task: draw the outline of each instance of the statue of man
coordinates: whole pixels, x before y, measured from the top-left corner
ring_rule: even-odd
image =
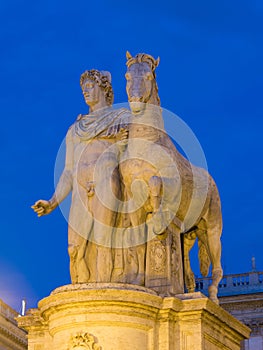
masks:
[[[75,123],[69,128],[66,138],[66,154],[65,167],[58,183],[54,194],[50,200],[38,200],[32,207],[39,217],[51,213],[72,190],[72,198],[68,226],[68,249],[70,260],[70,272],[72,283],[99,282],[110,282],[114,267],[114,256],[112,247],[113,233],[117,224],[118,200],[121,196],[121,192],[118,167],[119,155],[123,145],[128,136],[128,131],[123,126],[128,115],[125,109],[114,110],[112,106],[113,100],[113,93],[110,72],[94,70],[85,71],[81,76],[80,82],[86,103],[89,107],[89,114],[79,115]]]

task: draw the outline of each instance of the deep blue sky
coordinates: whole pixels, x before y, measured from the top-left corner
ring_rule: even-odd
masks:
[[[144,51],[162,59],[157,70],[157,78],[162,106],[179,115],[194,131],[205,152],[210,172],[217,182],[221,196],[224,222],[222,263],[226,273],[249,272],[251,256],[256,256],[258,270],[263,270],[262,189],[262,155],[263,19],[263,0],[177,1],[135,0],[131,2],[119,1],[69,1],[65,0],[25,1],[13,0],[0,3],[1,43],[1,128],[0,149],[2,168],[0,175],[1,188],[0,297],[18,310],[23,297],[27,298],[29,306],[35,306],[37,301],[58,286],[69,283],[67,247],[67,223],[58,209],[49,216],[38,219],[29,207],[39,198],[49,198],[53,192],[53,177],[56,154],[69,126],[79,113],[85,113],[87,109],[83,100],[79,83],[80,74],[86,69],[97,68],[111,71],[116,103],[126,101],[125,82],[125,53],[127,49],[133,54]]]

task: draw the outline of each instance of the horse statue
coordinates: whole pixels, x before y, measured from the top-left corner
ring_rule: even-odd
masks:
[[[212,283],[209,288],[209,298],[218,304],[218,285],[222,277],[221,256],[221,243],[222,221],[220,200],[216,184],[210,175],[203,169],[192,164],[179,153],[172,141],[166,133],[164,128],[156,79],[155,70],[159,63],[159,57],[156,61],[150,54],[138,54],[134,57],[127,51],[126,89],[132,114],[129,126],[129,136],[126,155],[120,165],[120,172],[128,205],[128,209],[130,224],[134,231],[134,237],[139,237],[136,249],[138,265],[137,281],[131,281],[149,287],[155,286],[158,291],[157,282],[147,277],[147,270],[151,264],[150,259],[154,259],[154,268],[158,278],[158,273],[163,276],[163,268],[169,269],[171,275],[178,274],[178,268],[184,271],[184,282],[188,292],[195,292],[195,278],[190,265],[189,253],[197,237],[199,249],[199,262],[202,275],[207,276],[212,263]],[[168,290],[173,294],[180,292],[183,288],[179,277],[179,286]],[[173,267],[162,267],[167,260]],[[169,260],[163,253],[165,248],[169,255]],[[183,269],[180,264],[183,250]],[[182,242],[182,252],[181,245],[180,238]]]

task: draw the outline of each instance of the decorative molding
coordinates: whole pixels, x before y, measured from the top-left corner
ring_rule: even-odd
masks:
[[[157,272],[158,273],[162,273],[166,270],[167,258],[167,253],[165,245],[160,241],[156,239],[151,242],[150,255],[151,268],[152,270]]]
[[[80,332],[71,337],[69,344],[69,350],[78,350],[82,349],[95,350],[101,350],[101,347],[97,344],[96,339],[93,335],[86,332]]]
[[[16,343],[16,345],[20,345],[26,348],[27,348],[27,341],[26,334],[25,332],[18,328],[16,329],[18,330],[10,329],[9,329],[1,325],[0,326],[0,338],[2,338],[4,336],[14,343],[14,347]]]

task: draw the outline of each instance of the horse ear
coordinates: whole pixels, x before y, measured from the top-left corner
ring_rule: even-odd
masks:
[[[155,61],[155,65],[157,68],[160,62],[160,57],[158,57]]]
[[[126,51],[126,58],[128,61],[131,57],[132,59],[132,56],[129,51]]]

